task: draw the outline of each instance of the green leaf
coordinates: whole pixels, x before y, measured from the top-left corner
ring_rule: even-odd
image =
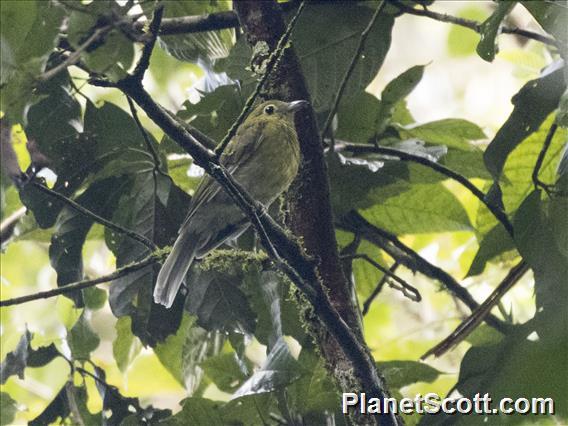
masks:
[[[388,361],[386,362],[377,362],[377,367],[384,377],[389,386],[389,387],[397,389],[419,382],[424,382],[431,383],[435,381],[441,373],[440,371],[422,362],[410,361]]]
[[[90,160],[86,164],[97,169],[95,179],[100,180],[108,177],[134,174],[151,173],[154,168],[153,158],[147,147],[139,129],[130,115],[117,106],[111,103],[104,103],[100,108],[96,108],[92,103],[88,102],[85,113],[85,129],[86,143],[93,145]],[[151,135],[147,133],[152,146],[157,149],[157,143]]]
[[[368,262],[362,259],[353,259],[353,272],[357,294],[363,301],[368,298],[383,276],[382,272]],[[358,254],[365,254],[378,263],[384,265],[384,259],[382,258],[381,251],[377,246],[364,240],[361,243],[357,251]]]
[[[499,344],[471,347],[462,360],[457,388],[464,397],[472,398],[476,394],[481,395],[488,393],[494,401],[506,397],[514,399],[519,398],[553,398],[555,415],[561,418],[566,418],[568,411],[567,401],[568,389],[563,371],[565,367],[566,341],[561,339],[544,345],[542,341],[534,342],[526,339],[524,333],[520,336],[505,337]],[[492,424],[532,423],[542,421],[543,417],[529,414],[520,414],[497,417],[493,417]],[[460,418],[460,424],[479,424],[483,417],[471,414]],[[438,421],[447,421],[443,416],[436,416]],[[456,422],[455,416],[452,416],[452,423]]]
[[[498,344],[503,338],[503,334],[502,334],[492,327],[484,323],[478,326],[465,340],[473,346],[484,346]]]
[[[399,127],[399,132],[402,138],[415,138],[430,144],[441,145],[467,151],[471,151],[476,148],[469,142],[486,138],[485,133],[475,124],[463,119],[445,119],[414,126]]]
[[[281,413],[276,400],[273,395],[269,393],[257,394],[249,395],[232,399],[222,407],[222,417],[225,425],[266,426],[266,418],[270,418],[271,414]]]
[[[441,184],[414,184],[406,191],[385,199],[382,194],[388,191],[388,188],[377,188],[371,192],[371,196],[378,203],[373,207],[362,210],[361,214],[373,224],[397,234],[407,234],[441,232],[471,230],[472,228],[467,214],[463,207],[454,195]]]
[[[541,200],[541,190],[535,190],[525,199],[517,211],[514,218],[514,238],[520,254],[534,272],[537,308],[540,316],[545,316],[549,318],[556,317],[558,312],[562,312],[564,317],[561,321],[555,323],[554,331],[547,326],[539,332],[539,336],[543,338],[548,335],[557,333],[561,330],[566,336],[568,333],[568,319],[562,306],[568,294],[567,286],[559,286],[558,283],[564,282],[568,272],[568,244],[568,240],[558,241],[555,236],[559,234],[566,235],[566,228],[565,213],[561,219],[554,214],[550,216],[549,206],[551,202],[546,203]],[[564,198],[561,206],[565,208],[567,204]],[[553,213],[557,213],[557,209],[552,209]]]
[[[568,11],[564,2],[550,2],[522,1],[521,3],[531,14],[542,27],[546,31],[555,37],[559,41],[565,45],[568,43],[568,35],[566,31],[566,23],[568,20]]]
[[[33,349],[31,346],[32,335],[27,329],[20,339],[15,349],[7,354],[0,366],[0,383],[4,385],[10,376],[15,375],[22,379],[24,378],[24,371],[26,367],[41,367],[47,365],[55,358],[61,355],[53,343],[48,346],[39,347],[38,349]]]
[[[348,157],[338,154],[328,154],[326,158],[330,180],[331,189],[330,193],[332,206],[335,214],[340,216],[355,208],[366,208],[375,205],[375,200],[371,195],[373,190],[377,188],[393,187],[399,180],[409,176],[409,171],[406,165],[398,161],[386,161],[374,158],[364,159],[358,158],[350,162]],[[401,191],[393,191],[394,195]],[[360,184],[365,181],[365,185]]]
[[[377,134],[383,133],[389,123],[391,122],[396,105],[410,94],[422,79],[425,67],[424,65],[418,65],[410,68],[388,83],[381,95],[380,112],[376,121],[377,125]]]
[[[69,82],[68,74],[61,76],[62,82],[53,81],[41,89],[47,96],[38,103],[30,107],[27,114],[28,123],[25,129],[26,134],[29,140],[34,140],[42,154],[49,159],[49,168],[56,173],[58,178],[52,189],[67,196],[71,195],[81,184],[91,170],[93,148],[91,144],[84,139],[79,132],[81,125],[81,108],[79,102],[69,94],[66,86]],[[40,192],[28,183],[20,192],[20,197],[23,203],[32,211],[37,222],[42,228],[48,228],[54,225],[57,216],[64,205],[50,196]]]
[[[188,425],[203,426],[224,426],[227,424],[223,420],[220,409],[224,406],[225,403],[198,397],[192,397],[184,400],[182,409],[179,413],[163,422],[164,425],[169,426],[184,426]]]
[[[231,271],[204,270],[195,266],[190,271],[188,281],[188,296],[187,308],[189,312],[197,317],[197,323],[205,329],[210,330],[236,331],[241,333],[252,334],[255,328],[255,316],[244,293],[238,285],[243,281],[244,276],[240,265],[234,265]]]
[[[73,282],[83,280],[83,268],[82,251],[87,235],[93,224],[93,219],[66,205],[58,216],[51,242],[49,249],[50,263],[57,272],[57,285],[61,287]],[[106,179],[93,184],[75,200],[78,204],[102,217],[109,217],[116,206],[117,200],[113,193],[121,188],[121,182],[116,179]],[[82,292],[75,292],[67,295],[79,308],[83,305]]]
[[[556,118],[556,122],[560,127],[568,128],[568,90],[566,90],[560,99],[558,112]]]
[[[492,178],[485,166],[483,159],[483,152],[479,149],[475,148],[475,149],[466,151],[454,148],[450,148],[444,156],[440,159],[440,163],[444,165],[450,169],[459,173],[463,176],[469,178],[479,178],[488,180]]]
[[[273,271],[261,271],[249,266],[243,280],[244,286],[243,290],[249,301],[252,309],[256,316],[255,337],[262,343],[271,347],[277,339],[284,335],[292,336],[300,343],[304,342],[307,337],[300,319],[299,305],[290,297],[290,282],[280,274]]]
[[[368,143],[377,133],[377,122],[381,108],[381,102],[374,96],[366,92],[362,92],[351,99],[341,103],[338,113],[338,125],[335,138],[347,140],[351,142],[362,143]]]
[[[69,402],[67,392],[68,387],[72,386],[72,383],[68,382],[60,389],[56,396],[40,414],[29,422],[29,426],[39,426],[51,424],[59,418],[64,421],[70,414]]]
[[[514,213],[524,199],[533,190],[532,173],[543,144],[554,118],[552,114],[540,125],[538,130],[522,141],[508,157],[503,169],[502,183],[500,187],[493,185],[493,189],[498,188],[502,193],[497,197],[503,201],[505,209],[509,214]],[[555,182],[557,169],[561,162],[561,155],[568,133],[567,129],[559,128],[552,140],[547,154],[543,162],[539,175],[539,179],[544,182],[551,183]],[[498,223],[483,205],[478,210],[476,221],[476,229],[483,234],[487,232]],[[485,188],[484,192],[491,192],[490,188]]]
[[[171,411],[167,410],[155,409],[152,405],[142,407],[138,398],[127,397],[122,395],[117,387],[107,383],[105,371],[98,367],[94,366],[95,375],[99,380],[94,381],[103,403],[102,411],[104,414],[105,424],[114,425],[137,425],[150,423],[150,419],[154,422],[158,423],[163,419],[171,415]]]
[[[113,221],[137,232],[154,242],[160,247],[172,244],[176,237],[179,226],[187,210],[188,196],[172,184],[168,178],[150,171],[136,175],[133,179],[131,189],[121,197]],[[172,309],[168,309],[153,302],[152,290],[159,270],[159,265],[150,265],[135,272],[115,280],[111,285],[109,295],[109,302],[114,315],[118,317],[128,315],[132,317],[132,331],[145,344],[154,345],[176,331],[180,324],[183,307],[183,296],[180,292]],[[117,268],[141,260],[150,254],[150,250],[146,247],[126,236],[107,229],[106,236],[107,244],[117,258]],[[162,200],[167,200],[167,206],[162,205]]]
[[[503,183],[501,187],[503,194],[503,203],[507,212],[514,212],[524,198],[529,194],[533,187],[532,177],[532,173],[544,141],[554,120],[553,115],[550,115],[542,124],[538,130],[523,141],[509,156],[503,170]],[[557,175],[557,169],[560,163],[561,155],[568,137],[568,129],[558,128],[553,138],[539,173],[539,179],[544,182],[549,183],[555,183]]]
[[[296,52],[312,98],[312,103],[317,112],[329,110],[344,76],[348,68],[362,32],[368,24],[373,11],[354,2],[335,4],[325,3],[311,3],[307,6],[299,19],[292,36],[292,43]],[[368,35],[368,41],[345,89],[342,101],[346,101],[362,92],[376,75],[390,46],[392,29],[394,21],[393,16],[383,12],[378,18]],[[229,77],[241,80],[244,86],[248,86],[247,93],[256,82],[246,69],[250,67],[252,50],[242,37],[233,48],[224,65]]]
[[[354,3],[333,4],[315,3],[307,6],[299,20],[292,37],[292,42],[301,64],[316,111],[324,111],[329,109],[350,62],[363,30],[367,26],[373,12]],[[384,12],[378,18],[368,35],[368,41],[345,89],[342,100],[346,100],[364,90],[376,75],[381,66],[390,46],[394,18]]]
[[[24,370],[27,365],[27,359],[29,351],[31,338],[31,333],[27,330],[20,339],[15,349],[7,354],[6,357],[0,366],[0,383],[5,384],[8,378],[13,375],[16,375],[23,380],[24,374]]]
[[[448,32],[447,47],[449,55],[455,57],[462,57],[474,54],[480,38],[478,34],[470,29],[455,25],[451,25]],[[462,3],[467,6],[460,9],[455,15],[458,17],[478,21],[484,21],[488,15],[482,4],[469,3]]]
[[[233,395],[234,398],[249,395],[270,392],[286,386],[300,377],[301,367],[291,354],[285,341],[281,338],[275,343],[262,367],[253,374]]]
[[[500,179],[504,165],[510,153],[528,136],[537,130],[548,116],[558,105],[561,95],[566,89],[566,83],[563,76],[562,61],[557,61],[544,71],[542,76],[525,84],[521,89],[512,99],[514,110],[492,140],[484,154],[484,159],[487,167],[496,181]]]
[[[126,316],[118,319],[115,326],[116,332],[116,337],[113,343],[113,356],[120,371],[124,373],[128,368],[140,352],[142,348],[140,341],[135,337],[131,331],[131,318]]]
[[[160,361],[164,366],[180,384],[186,388],[190,394],[194,394],[198,388],[202,380],[203,374],[203,370],[200,365],[204,360],[219,353],[224,343],[224,335],[215,331],[208,331],[196,325],[195,319],[185,314],[181,324],[176,334],[168,337],[164,342],[157,345],[154,350]]]
[[[0,425],[5,426],[12,425],[16,414],[18,410],[16,401],[12,399],[10,395],[5,392],[0,392]]]
[[[113,29],[97,43],[93,43],[82,52],[81,58],[88,68],[96,73],[104,74],[113,79],[124,78],[134,59],[134,47],[132,42],[121,30]],[[101,22],[109,22],[120,19],[126,19],[127,8],[120,7],[117,3],[99,1],[81,5],[82,10],[72,10],[69,15],[68,22],[68,41],[75,49],[79,49],[101,26]]]
[[[497,224],[485,235],[479,246],[478,250],[467,274],[467,276],[472,276],[481,274],[484,270],[487,262],[506,251],[514,249],[515,247],[514,243],[509,234],[501,224]]]
[[[103,290],[96,287],[90,287],[82,291],[85,304],[85,307],[91,310],[98,310],[103,308],[107,300],[107,291]]]
[[[215,140],[220,141],[225,135],[234,121],[238,116],[243,107],[246,100],[237,85],[224,85],[218,87],[212,92],[203,95],[199,102],[194,104],[188,101],[183,103],[184,109],[178,112],[179,117]]]
[[[234,392],[247,378],[246,373],[248,373],[250,366],[245,365],[240,362],[235,353],[228,353],[224,354],[220,354],[209,358],[202,362],[201,365],[205,373],[220,390],[230,393]]]
[[[0,16],[0,34],[1,54],[0,58],[1,108],[14,122],[24,123],[24,112],[26,107],[40,99],[33,94],[37,76],[42,73],[47,62],[49,54],[55,47],[59,32],[64,16],[62,8],[55,3],[40,1],[27,1],[23,2],[10,1],[4,2]]]
[[[68,343],[74,358],[83,360],[89,358],[91,352],[95,350],[100,345],[100,337],[93,331],[84,311],[75,324],[68,333],[67,338]]]
[[[324,360],[317,354],[304,347],[301,352],[298,360],[303,370],[300,378],[296,381],[287,387],[287,393],[291,401],[291,405],[293,410],[305,416],[310,416],[312,420],[310,424],[324,424],[322,421],[325,413],[332,413],[338,411],[338,403],[340,396],[336,386],[330,378],[325,366]]]
[[[497,52],[498,48],[496,40],[502,22],[517,3],[513,1],[499,2],[497,7],[491,16],[480,25],[480,39],[476,50],[480,57],[488,62],[492,62]]]

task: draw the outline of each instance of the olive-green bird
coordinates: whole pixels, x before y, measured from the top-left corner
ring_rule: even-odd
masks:
[[[309,103],[305,101],[285,102],[274,100],[262,103],[255,108],[239,128],[235,136],[229,143],[220,158],[220,162],[254,199],[267,207],[283,192],[287,189],[297,174],[300,161],[300,152],[294,122],[294,113]],[[191,201],[189,211],[171,251],[159,273],[154,291],[154,301],[170,308],[194,259],[202,257],[228,239],[236,237],[248,228],[249,223],[242,211],[236,206],[228,193],[210,176],[204,175]]]

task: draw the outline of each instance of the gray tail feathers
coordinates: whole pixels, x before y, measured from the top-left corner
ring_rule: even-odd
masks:
[[[168,308],[172,305],[180,287],[188,271],[195,256],[196,248],[196,236],[186,231],[179,234],[168,257],[164,263],[158,275],[156,284],[153,295],[155,302],[163,305]]]

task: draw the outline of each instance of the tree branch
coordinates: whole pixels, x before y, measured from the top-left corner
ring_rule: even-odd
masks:
[[[28,295],[0,301],[0,307],[6,307],[25,303],[36,300],[49,298],[78,291],[87,288],[95,286],[95,285],[112,281],[127,275],[159,261],[160,257],[157,255],[153,254],[138,262],[130,264],[116,270],[112,273],[98,278],[79,281],[57,288]]]
[[[381,248],[397,261],[408,268],[413,271],[417,270],[423,274],[442,283],[447,290],[465,304],[472,312],[478,309],[480,305],[475,300],[467,290],[463,287],[450,275],[442,269],[430,263],[409,247],[404,244],[393,234],[377,227],[373,225],[366,220],[356,211],[352,211],[342,218],[340,222],[337,224],[338,228],[361,235],[365,239]],[[511,329],[512,325],[505,322],[490,314],[485,320],[488,324],[504,334],[508,333]]]
[[[493,215],[505,228],[509,235],[513,236],[513,227],[505,212],[491,203],[486,199],[485,194],[474,185],[465,177],[458,173],[436,162],[430,160],[422,156],[412,154],[396,149],[367,144],[357,144],[341,141],[341,145],[338,149],[356,154],[367,153],[374,153],[392,156],[398,158],[403,161],[409,161],[417,163],[430,168],[458,182],[483,203]]]
[[[413,15],[425,17],[441,22],[449,23],[469,29],[481,34],[481,23],[475,21],[446,14],[436,12],[425,9],[420,9],[405,5],[405,4],[398,0],[391,0],[391,3],[399,9],[399,10]],[[501,27],[500,30],[502,33],[515,35],[535,40],[554,47],[561,49],[562,47],[561,43],[551,37],[541,34],[517,28]]]
[[[522,260],[510,270],[508,274],[483,303],[447,337],[434,347],[421,356],[422,360],[432,355],[439,357],[465,339],[489,314],[492,309],[507,292],[519,281],[529,268],[525,261]]]

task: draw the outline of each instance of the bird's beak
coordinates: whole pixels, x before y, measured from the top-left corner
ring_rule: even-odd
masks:
[[[308,101],[304,100],[296,100],[298,101],[289,102],[287,107],[287,111],[293,113],[294,113],[299,110],[310,105]]]

